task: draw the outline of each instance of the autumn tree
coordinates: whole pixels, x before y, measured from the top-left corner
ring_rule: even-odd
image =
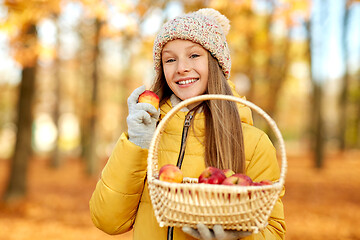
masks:
[[[53,114],[53,118],[56,126],[58,130],[58,133],[55,141],[55,145],[51,159],[50,165],[55,168],[59,167],[62,164],[61,157],[58,141],[59,142],[60,129],[60,125],[59,120],[61,112],[60,113],[61,95],[61,78],[60,74],[61,62],[59,55],[59,53],[58,52],[55,56],[54,61],[54,85],[56,102],[54,107]],[[59,40],[60,32],[60,27],[58,21],[58,14],[54,14],[53,18],[55,22],[56,26],[56,42],[55,47],[57,51],[60,49],[60,38]]]
[[[8,201],[22,198],[26,193],[27,171],[29,160],[32,154],[32,145],[31,147],[33,114],[32,115],[33,106],[32,104],[35,91],[35,87],[38,53],[38,43],[36,27],[39,20],[46,15],[52,12],[58,11],[58,1],[52,1],[46,2],[42,1],[4,1],[8,9],[8,15],[6,21],[3,26],[11,37],[11,45],[14,55],[15,60],[22,65],[21,81],[19,87],[17,115],[17,131],[15,148],[10,167],[10,174],[7,187],[3,198]]]
[[[358,92],[353,95],[358,95],[359,90],[357,87],[350,89],[352,77],[349,71],[349,60],[348,62],[350,48],[348,38],[350,29],[349,22],[350,16],[354,9],[355,4],[360,1],[349,0],[345,0],[343,5],[344,9],[344,12],[342,20],[342,35],[341,40],[342,54],[344,66],[344,72],[341,83],[339,99],[339,132],[338,136],[339,142],[339,147],[341,151],[345,151],[347,147],[352,147],[356,146],[357,139],[360,139],[359,127],[360,117],[360,107],[354,108],[350,105],[352,105],[351,97],[353,91]],[[359,106],[359,100],[355,101],[354,106]],[[350,114],[350,110],[356,113],[354,114]]]
[[[25,195],[26,187],[27,166],[32,153],[31,143],[32,131],[31,127],[33,119],[32,112],[32,104],[35,88],[36,66],[37,54],[33,52],[36,42],[36,27],[32,24],[23,27],[21,35],[21,46],[17,46],[21,48],[23,53],[27,52],[26,64],[23,65],[21,82],[19,88],[19,95],[17,113],[17,134],[14,155],[11,163],[9,184],[8,184],[4,198],[10,200]]]
[[[321,66],[323,66],[323,59],[325,51],[323,41],[324,43],[324,36],[321,32],[327,19],[326,11],[328,6],[328,1],[322,1],[318,6],[317,11],[313,13],[310,20],[307,24],[307,30],[309,34],[308,43],[309,49],[308,47],[309,53],[308,52],[310,66],[312,79],[312,106],[310,114],[311,114],[312,118],[310,123],[312,135],[312,148],[314,155],[315,168],[322,168],[324,163],[324,156],[325,134],[322,99],[323,101],[323,85],[325,78],[323,70]]]

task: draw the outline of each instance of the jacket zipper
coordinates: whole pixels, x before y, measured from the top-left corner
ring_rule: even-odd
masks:
[[[183,127],[181,143],[179,155],[177,163],[177,166],[181,169],[182,164],[185,152],[185,149],[188,132],[193,116],[193,111],[189,111],[186,116],[185,119]],[[173,233],[174,227],[168,227],[167,238],[167,240],[172,240],[173,238]]]
[[[185,120],[184,122],[182,136],[180,150],[178,159],[177,164],[178,167],[181,168],[185,152],[185,149],[188,132],[191,122],[191,121],[193,117],[193,112],[191,111],[189,112],[188,112],[185,118]]]

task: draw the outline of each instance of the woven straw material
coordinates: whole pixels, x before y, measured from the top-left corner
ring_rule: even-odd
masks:
[[[149,148],[148,160],[148,182],[149,192],[156,218],[160,226],[172,226],[177,227],[188,226],[196,228],[196,224],[201,222],[211,228],[216,224],[222,224],[224,229],[229,229],[241,231],[249,231],[256,233],[265,228],[273,208],[278,199],[285,182],[285,176],[287,168],[287,162],[284,141],[280,132],[276,125],[275,121],[260,108],[253,103],[237,97],[226,95],[211,94],[198,96],[182,101],[171,110],[166,115],[159,124],[155,132]],[[279,144],[279,148],[281,156],[281,171],[279,181],[271,185],[259,186],[234,186],[203,184],[198,184],[197,179],[191,178],[184,178],[183,183],[171,183],[158,180],[158,145],[162,134],[166,125],[173,116],[181,109],[193,103],[206,100],[224,100],[233,101],[248,106],[264,118],[274,132]]]

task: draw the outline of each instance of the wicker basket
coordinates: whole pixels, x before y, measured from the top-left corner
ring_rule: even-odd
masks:
[[[157,127],[150,145],[148,157],[148,184],[149,192],[155,215],[160,227],[167,226],[181,227],[185,225],[196,228],[196,224],[201,222],[211,228],[216,224],[220,224],[226,229],[249,231],[256,233],[265,228],[268,222],[268,219],[284,185],[287,166],[286,152],[283,138],[273,119],[266,114],[261,108],[250,102],[237,97],[226,95],[202,95],[182,101],[171,110],[162,120]],[[197,179],[191,178],[184,178],[183,183],[171,183],[158,180],[158,145],[162,134],[166,125],[173,116],[182,108],[196,102],[205,100],[227,100],[243,104],[251,108],[264,118],[273,130],[279,142],[279,148],[281,156],[281,171],[279,181],[271,185],[261,186],[234,186],[203,184],[197,184]]]

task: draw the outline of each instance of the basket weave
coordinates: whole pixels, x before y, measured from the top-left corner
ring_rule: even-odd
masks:
[[[229,229],[241,231],[249,231],[256,233],[265,228],[268,222],[268,219],[284,185],[287,166],[286,152],[283,138],[274,120],[260,108],[254,104],[238,97],[228,95],[210,94],[195,97],[182,101],[169,111],[159,124],[155,132],[149,148],[147,173],[149,193],[157,221],[161,227],[166,226],[180,227],[185,226],[189,226],[195,228],[197,223],[203,223],[211,228],[216,224],[221,224],[224,229]],[[197,184],[198,179],[192,178],[184,178],[183,183],[171,183],[158,180],[158,145],[162,134],[166,125],[173,116],[181,109],[193,103],[206,100],[227,100],[243,104],[251,108],[264,118],[274,132],[279,144],[279,148],[281,156],[281,171],[279,181],[271,185],[261,186],[234,186],[203,184]]]

